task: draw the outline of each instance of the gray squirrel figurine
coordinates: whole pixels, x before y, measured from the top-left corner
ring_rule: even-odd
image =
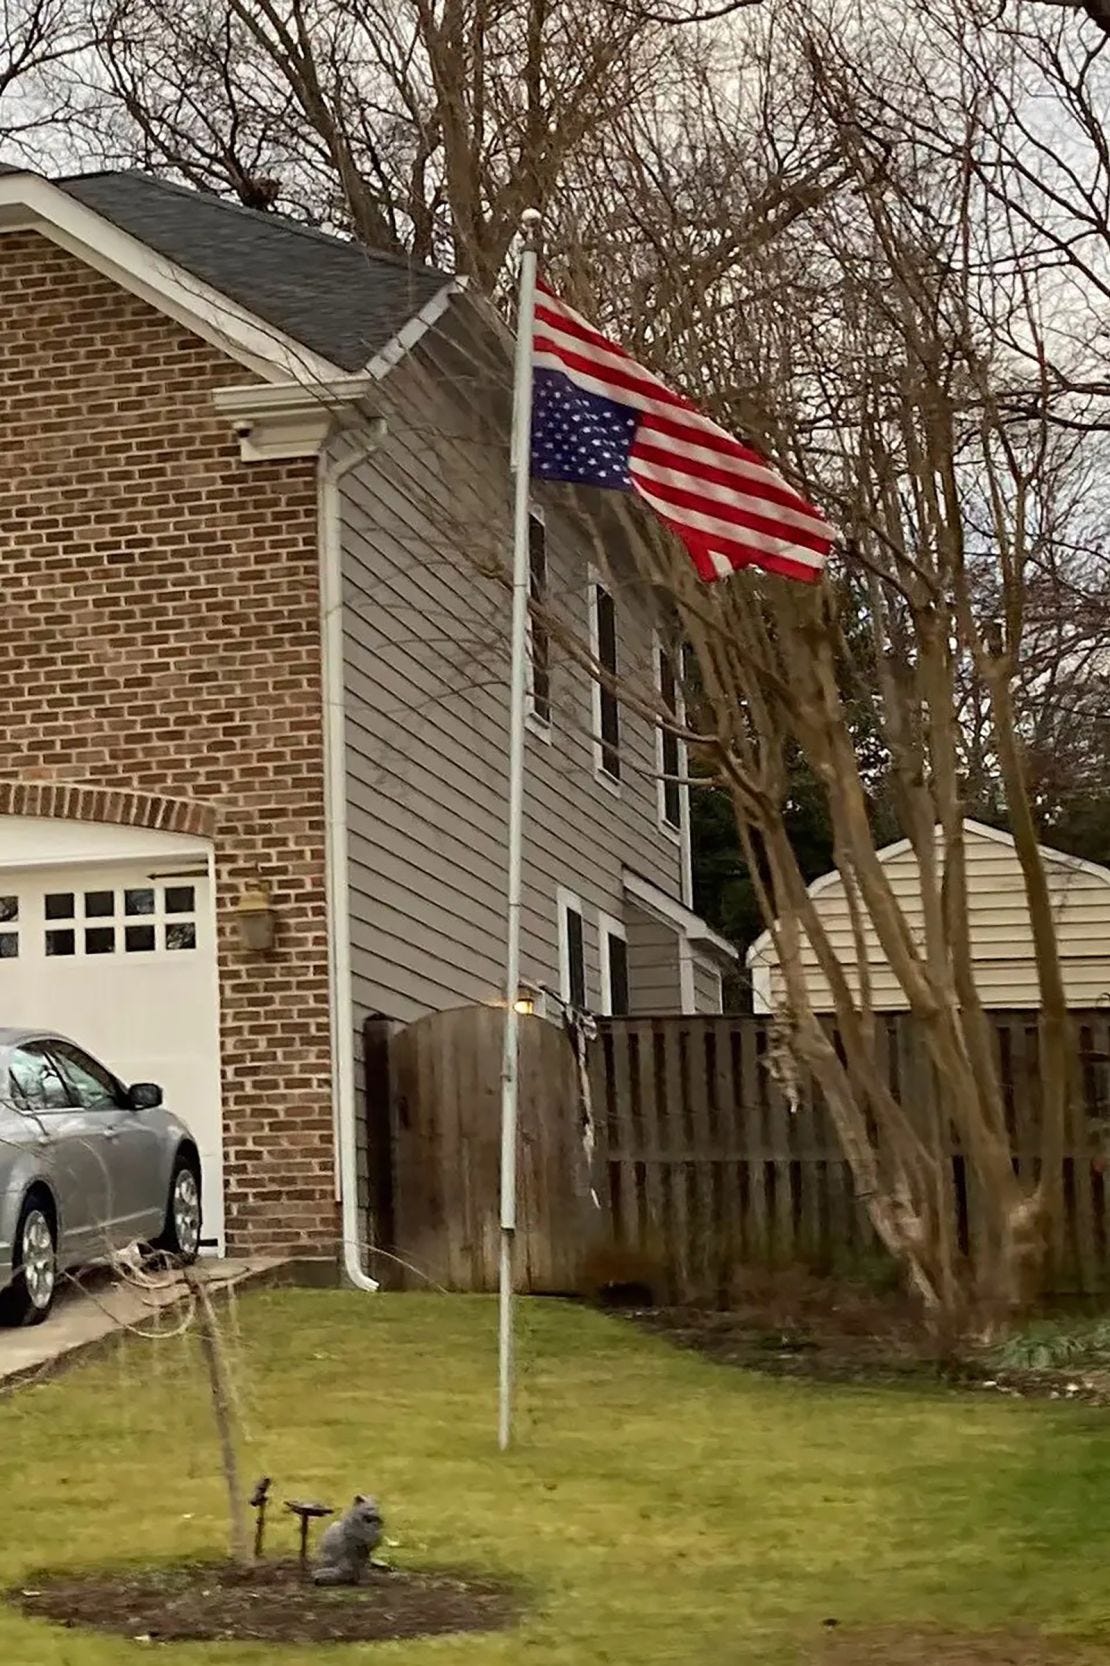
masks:
[[[372,1563],[372,1553],[382,1539],[384,1526],[377,1499],[357,1494],[350,1509],[337,1521],[328,1526],[319,1541],[313,1574],[314,1583],[319,1586],[357,1585],[362,1583],[369,1567],[382,1565]]]

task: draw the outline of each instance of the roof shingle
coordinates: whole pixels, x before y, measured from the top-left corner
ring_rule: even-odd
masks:
[[[133,171],[80,176],[54,181],[60,189],[190,274],[349,373],[361,370],[449,280],[444,272],[391,255],[368,252],[359,245],[300,225],[281,216],[255,211]]]

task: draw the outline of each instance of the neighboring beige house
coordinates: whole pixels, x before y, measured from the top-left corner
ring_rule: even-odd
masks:
[[[971,820],[965,822],[970,924],[977,984],[985,1006],[999,1008],[1040,1006],[1030,924],[1021,869],[1011,836]],[[1110,870],[1054,850],[1042,849],[1053,899],[1066,989],[1072,1006],[1093,1006],[1110,996]],[[852,987],[857,988],[857,962],[844,883],[837,870],[818,878],[808,889]],[[877,853],[912,926],[921,929],[921,911],[917,864],[908,840],[900,840]],[[772,1011],[781,995],[782,983],[774,948],[766,931],[752,946],[747,955],[756,1013]],[[869,927],[870,973],[875,1008],[903,1010],[908,1003]],[[816,970],[816,959],[807,941],[804,953],[816,1010],[832,1010],[833,1003],[828,985]]]

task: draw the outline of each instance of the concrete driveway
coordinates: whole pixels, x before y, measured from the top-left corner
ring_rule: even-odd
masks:
[[[41,1326],[0,1330],[0,1391],[47,1376],[59,1366],[66,1365],[126,1327],[149,1335],[166,1334],[184,1315],[185,1284],[179,1273],[117,1274],[108,1268],[97,1268],[67,1280],[48,1319]],[[197,1266],[214,1298],[233,1288],[268,1280],[282,1263],[278,1258],[261,1257],[245,1260],[202,1260]]]

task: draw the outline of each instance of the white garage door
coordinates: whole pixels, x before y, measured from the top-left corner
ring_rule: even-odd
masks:
[[[200,1148],[204,1173],[204,1238],[211,1249],[223,1244],[218,992],[208,848],[205,841],[129,828],[105,828],[13,817],[0,819],[0,1026],[38,1026],[65,1034],[99,1057],[124,1081],[155,1081],[164,1088],[166,1104],[187,1122]]]

